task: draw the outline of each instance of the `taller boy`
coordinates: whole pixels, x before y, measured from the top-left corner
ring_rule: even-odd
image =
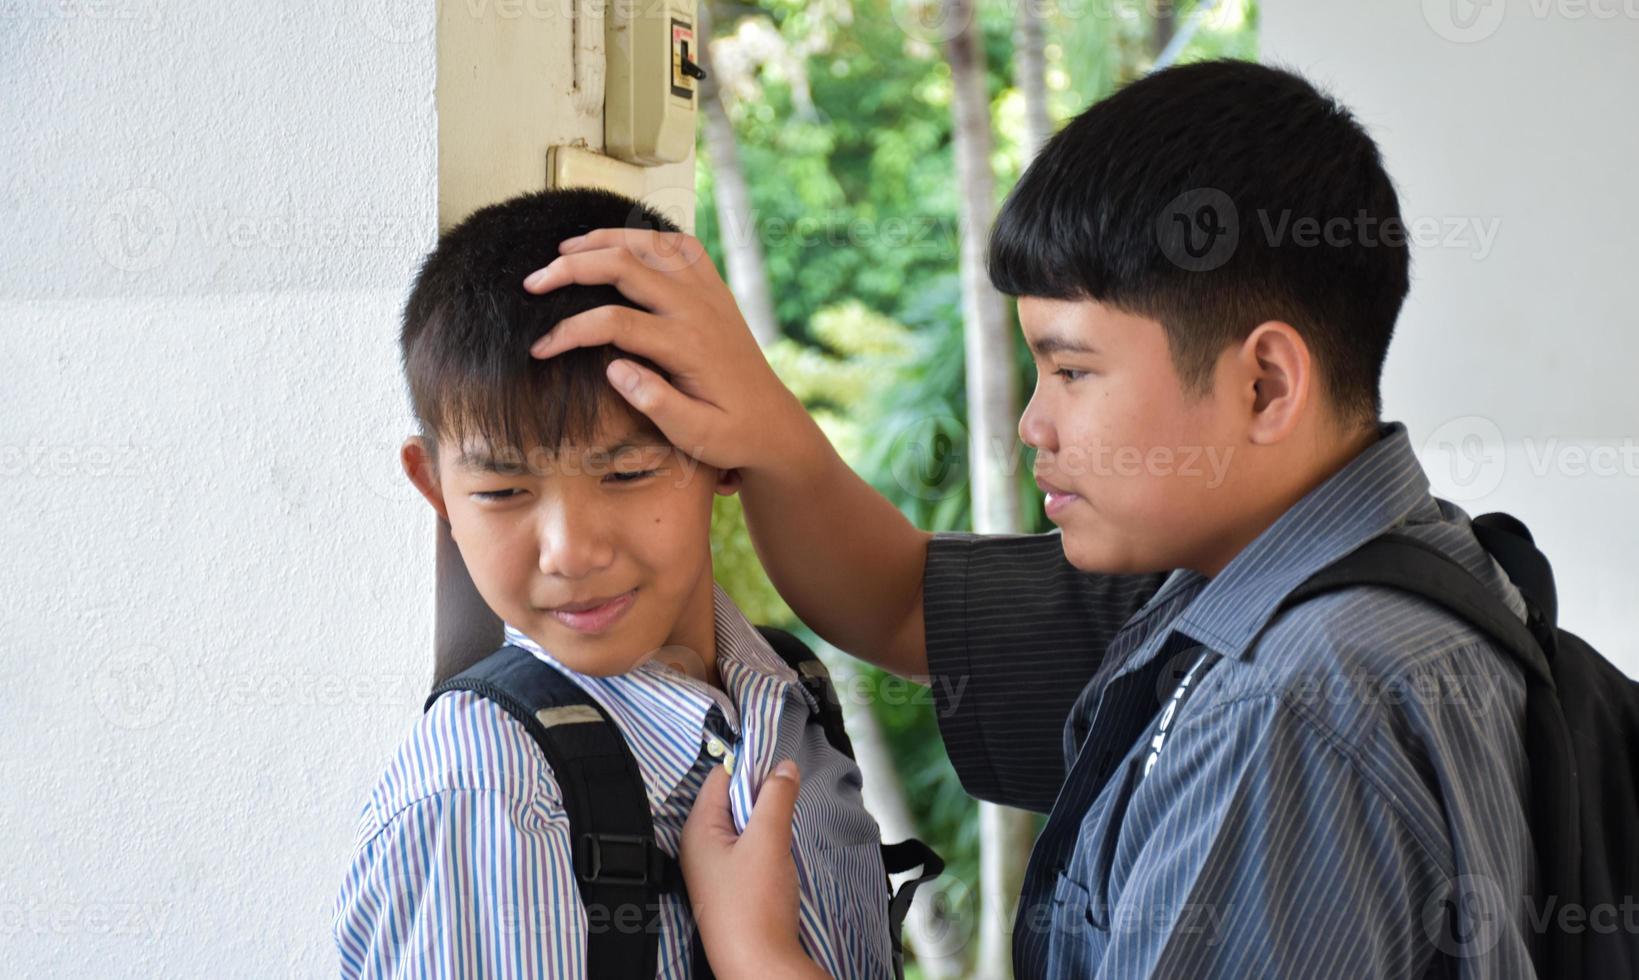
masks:
[[[1356,587],[1283,611],[1282,600],[1310,574],[1393,527],[1458,560],[1522,614],[1521,598],[1475,541],[1463,511],[1431,496],[1403,425],[1379,421],[1379,375],[1408,284],[1408,255],[1395,192],[1372,141],[1345,109],[1293,74],[1255,64],[1215,62],[1170,69],[1134,83],[1076,118],[1042,150],[1001,211],[991,242],[991,281],[1014,297],[1039,378],[1019,426],[1058,534],[991,537],[921,533],[850,471],[763,361],[709,262],[655,261],[667,249],[699,258],[693,239],[609,229],[585,236],[526,285],[542,291],[567,283],[612,283],[651,312],[606,307],[565,321],[536,353],[611,342],[665,366],[672,378],[616,361],[609,378],[670,437],[714,466],[739,468],[750,528],[774,582],[796,611],[832,643],[906,676],[941,675],[940,723],[950,756],[973,796],[1052,814],[1030,860],[1013,940],[1017,975],[1131,977],[1530,976],[1533,855],[1524,801],[1523,684],[1517,668],[1468,625],[1401,593]],[[707,922],[708,950],[746,943],[754,927],[772,951],[790,951],[791,923],[734,923],[706,835],[692,857],[684,831],[691,896]]]

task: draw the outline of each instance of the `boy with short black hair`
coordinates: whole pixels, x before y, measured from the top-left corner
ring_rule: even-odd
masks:
[[[449,527],[479,594],[505,624],[505,640],[580,687],[596,714],[539,719],[542,726],[612,719],[639,771],[659,850],[674,861],[680,827],[711,770],[728,769],[727,802],[743,830],[755,796],[789,795],[797,813],[788,854],[796,866],[803,951],[839,975],[876,978],[893,975],[878,827],[862,805],[860,771],[827,739],[815,697],[713,580],[709,531],[714,493],[734,493],[735,474],[700,464],[611,394],[602,372],[614,352],[596,347],[545,363],[528,357],[529,343],[569,315],[623,298],[610,287],[576,287],[543,297],[525,293],[520,281],[572,234],[610,223],[676,230],[666,219],[626,198],[595,190],[554,190],[524,196],[479,210],[444,235],[422,266],[404,313],[401,352],[420,432],[404,442],[405,473]],[[587,859],[565,807],[566,793],[527,724],[489,697],[457,690],[437,697],[410,733],[365,802],[353,861],[336,902],[334,926],[344,976],[587,976],[589,930],[621,930],[652,921],[658,929],[658,976],[696,977],[690,907],[680,887],[637,915],[592,922],[578,886],[588,876],[612,876]],[[809,776],[799,790],[775,765],[795,761]],[[582,804],[597,787],[579,784]]]
[[[798,615],[834,644],[905,676],[935,676],[942,736],[965,787],[977,797],[1050,814],[1027,871],[1012,944],[1018,977],[1150,977],[1531,976],[1535,935],[1527,914],[1534,873],[1522,728],[1525,690],[1519,667],[1470,624],[1406,593],[1353,586],[1289,608],[1283,603],[1308,576],[1392,528],[1455,560],[1523,619],[1525,605],[1453,504],[1432,497],[1403,425],[1378,421],[1380,370],[1409,281],[1405,228],[1376,146],[1345,109],[1295,74],[1253,63],[1205,62],[1156,72],[1084,111],[1046,144],[1003,206],[990,243],[993,284],[1014,296],[1039,379],[1019,426],[1057,534],[1005,536],[922,533],[852,473],[765,365],[706,262],[666,272],[644,266],[643,253],[677,238],[599,230],[571,244],[529,286],[636,281],[648,311],[602,310],[568,321],[536,347],[539,357],[610,340],[667,368],[669,377],[619,361],[609,371],[625,398],[710,463],[739,468],[749,525],[773,581]],[[790,924],[738,920],[733,896],[779,894],[776,883],[749,880],[723,835],[689,833],[691,898],[712,917],[705,944],[713,951],[755,941],[788,953]],[[811,966],[787,954],[778,961],[795,976]]]

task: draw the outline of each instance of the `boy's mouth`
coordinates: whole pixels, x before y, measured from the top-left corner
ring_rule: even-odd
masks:
[[[581,633],[594,634],[603,632],[612,626],[632,605],[637,589],[635,588],[619,595],[567,603],[548,610],[555,619],[567,627]]]
[[[1080,498],[1077,494],[1060,488],[1037,477],[1035,481],[1045,496],[1044,507],[1044,512],[1049,519],[1053,519],[1064,510]]]

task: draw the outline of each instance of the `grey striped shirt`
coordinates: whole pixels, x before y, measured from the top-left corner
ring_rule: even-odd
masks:
[[[1527,977],[1532,975],[1534,858],[1525,803],[1524,686],[1518,669],[1469,625],[1414,597],[1379,588],[1346,588],[1277,615],[1279,603],[1308,575],[1393,527],[1436,546],[1474,572],[1524,618],[1520,596],[1476,542],[1461,509],[1432,497],[1403,425],[1395,423],[1368,449],[1288,511],[1212,579],[1182,569],[1169,575],[1115,576],[1082,573],[1066,562],[1057,535],[937,535],[924,570],[926,635],[942,734],[963,784],[976,797],[1051,814],[1032,854],[1013,936],[1018,977]],[[1163,706],[1205,650],[1221,658],[1195,677],[1146,776]]]
[[[593,921],[581,899],[564,795],[542,751],[524,727],[496,702],[469,692],[445,693],[418,721],[363,804],[354,854],[333,909],[333,926],[343,977],[465,977],[573,980],[587,976],[588,931],[620,927],[624,917]],[[731,758],[730,808],[736,828],[744,831],[758,790],[780,759],[795,759],[803,774],[793,819],[792,856],[799,888],[798,937],[809,955],[835,977],[877,980],[893,975],[891,944],[885,913],[889,899],[877,824],[863,806],[861,774],[852,760],[831,745],[818,718],[818,704],[722,589],[712,585],[720,690],[651,660],[626,673],[604,677],[576,673],[509,623],[504,637],[569,677],[606,711],[625,738],[645,784],[659,849],[675,858],[683,825],[712,764]],[[659,895],[658,977],[690,978],[694,923],[683,896]]]

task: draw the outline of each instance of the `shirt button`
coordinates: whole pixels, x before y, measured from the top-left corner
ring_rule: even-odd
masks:
[[[721,759],[727,773],[732,776],[735,768],[735,756],[722,741],[714,736],[708,736],[706,744],[706,750],[711,757]]]

